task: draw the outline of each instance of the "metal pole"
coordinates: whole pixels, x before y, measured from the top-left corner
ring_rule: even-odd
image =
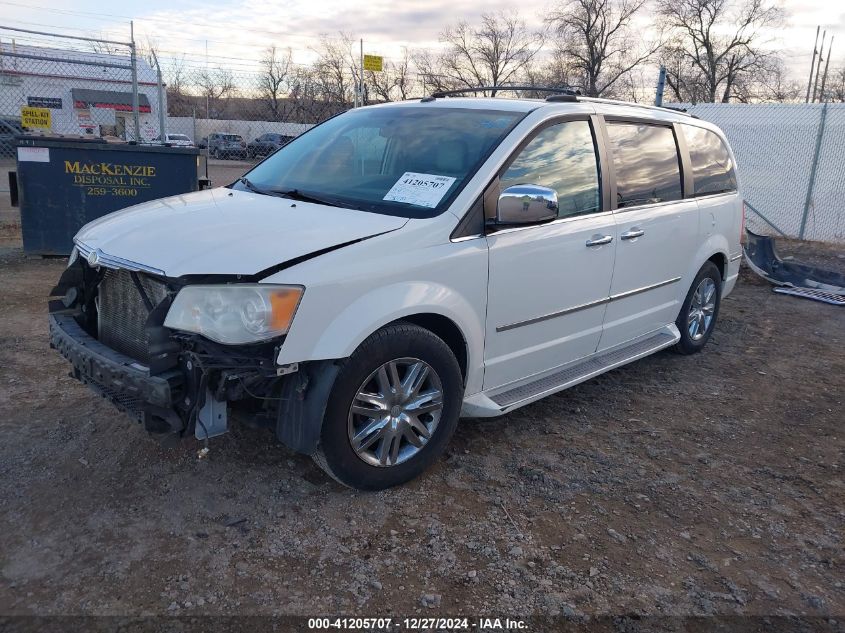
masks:
[[[826,29],[822,34],[821,46],[819,50],[818,60],[818,64],[816,66],[816,73],[811,102],[815,102],[817,93],[818,83],[821,65],[823,60],[822,55],[825,41],[826,33]]]
[[[205,118],[210,120],[209,106],[209,93],[211,81],[210,76],[208,70],[208,42],[209,41],[205,40],[205,71],[209,87],[206,91],[206,113]]]
[[[827,109],[827,102],[823,106],[817,135],[809,182],[799,231],[799,239],[804,239],[805,230],[815,182],[820,151],[825,126]]]
[[[656,88],[656,94],[654,104],[656,106],[662,106],[665,87],[666,73],[666,69],[664,65],[661,65],[659,71],[658,80]]]
[[[130,22],[131,42],[130,49],[131,53],[132,97],[132,104],[134,124],[134,139],[136,143],[140,142],[139,102],[138,89],[137,66],[136,45],[134,39],[134,25],[132,21]]]
[[[825,95],[825,89],[826,79],[828,72],[828,68],[831,55],[832,48],[832,44],[834,37],[832,36],[829,47],[828,55],[825,64],[825,68],[822,79],[822,82],[819,95],[819,100],[822,101],[827,102]]]
[[[158,106],[159,113],[160,133],[160,139],[162,144],[167,143],[166,132],[166,106],[164,96],[161,68],[156,54],[154,50],[151,50],[157,71]]]
[[[814,47],[813,56],[811,64],[810,75],[808,81],[807,91],[805,101],[805,103],[809,103],[810,93],[811,88],[813,80],[813,74],[817,52],[818,37],[820,29],[820,26],[817,26],[817,30],[816,37],[814,43]]]
[[[364,92],[363,85],[364,87],[363,68],[363,40],[361,37],[360,42],[359,72],[359,83],[360,105],[363,106],[364,104]]]

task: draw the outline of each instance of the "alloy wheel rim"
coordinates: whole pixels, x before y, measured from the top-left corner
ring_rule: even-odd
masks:
[[[712,278],[708,277],[700,282],[693,295],[690,305],[687,322],[689,336],[694,342],[702,339],[710,329],[713,319],[715,311],[716,299],[716,284]]]
[[[357,390],[348,414],[348,435],[351,446],[356,455],[368,464],[379,467],[390,467],[403,463],[420,452],[432,437],[440,421],[443,409],[443,391],[441,379],[429,364],[417,358],[404,357],[386,362],[370,374]]]

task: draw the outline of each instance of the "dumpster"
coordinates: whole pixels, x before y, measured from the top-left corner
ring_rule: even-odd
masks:
[[[24,252],[28,254],[53,255],[69,255],[72,249],[72,238],[83,225],[106,214],[146,201],[198,190],[198,149],[192,148],[110,143],[99,139],[79,139],[21,136],[16,140],[17,168],[17,188]]]

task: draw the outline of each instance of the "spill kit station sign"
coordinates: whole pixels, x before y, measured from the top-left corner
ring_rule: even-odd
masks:
[[[21,118],[21,125],[26,128],[30,128],[51,129],[51,109],[42,107],[31,107],[25,106],[20,108]]]

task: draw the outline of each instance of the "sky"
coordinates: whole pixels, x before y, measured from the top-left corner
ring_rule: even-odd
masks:
[[[382,55],[389,59],[398,59],[403,47],[438,50],[438,35],[445,27],[461,19],[471,21],[485,11],[508,10],[518,7],[520,16],[530,25],[540,26],[555,0],[429,0],[421,1],[371,0],[350,2],[345,0],[125,0],[107,5],[101,0],[76,0],[59,9],[53,0],[0,0],[0,25],[75,35],[111,38],[124,41],[129,38],[129,19],[135,20],[135,41],[154,43],[166,67],[170,60],[184,57],[188,65],[203,66],[206,61],[206,50],[210,66],[227,66],[234,72],[256,71],[263,52],[270,45],[293,49],[294,62],[307,63],[314,58],[312,50],[321,34],[332,35],[342,31],[364,40],[365,53]],[[845,2],[833,0],[780,0],[788,15],[784,27],[770,34],[772,45],[783,53],[791,75],[804,81],[809,72],[817,24],[836,37],[830,67],[845,66]],[[0,29],[0,40],[8,42],[12,33]],[[34,36],[28,43],[45,43]]]

